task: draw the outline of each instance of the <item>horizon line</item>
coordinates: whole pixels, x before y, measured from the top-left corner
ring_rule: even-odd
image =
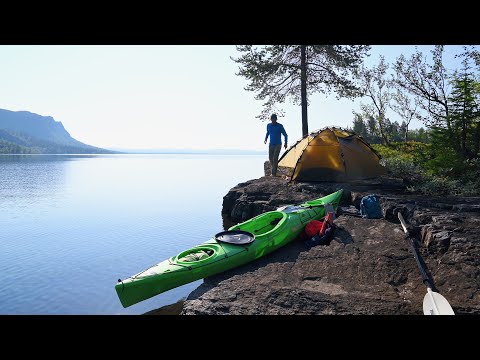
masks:
[[[268,149],[263,150],[251,149],[222,148],[199,149],[197,148],[134,148],[112,147],[98,147],[106,150],[117,151],[152,152],[237,152],[246,153],[244,152],[253,153],[264,153],[268,151]]]

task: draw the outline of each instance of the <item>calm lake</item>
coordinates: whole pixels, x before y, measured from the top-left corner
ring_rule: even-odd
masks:
[[[114,288],[118,278],[123,279],[184,250],[203,242],[224,229],[221,214],[223,196],[238,183],[263,176],[263,164],[268,155],[167,155],[0,155],[0,314],[140,314],[175,302],[184,297],[201,284],[202,280],[177,288],[125,309],[121,305]]]

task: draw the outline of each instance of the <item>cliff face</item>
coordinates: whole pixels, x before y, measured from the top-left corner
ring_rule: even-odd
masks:
[[[0,109],[0,150],[5,149],[1,152],[12,152],[7,149],[20,149],[24,152],[31,153],[71,153],[75,152],[82,153],[112,153],[112,151],[102,149],[85,144],[73,138],[66,130],[61,122],[55,120],[49,116],[43,116],[25,111],[12,111]]]
[[[235,223],[285,204],[293,204],[320,197],[341,188],[345,189],[342,206],[338,211],[335,236],[329,246],[317,246],[307,250],[302,241],[296,241],[261,259],[236,269],[205,279],[203,284],[188,296],[181,314],[423,314],[422,304],[426,289],[397,217],[399,210],[403,214],[418,242],[419,248],[437,289],[449,302],[457,314],[480,314],[480,198],[440,198],[405,195],[402,182],[394,179],[380,179],[353,184],[323,183],[300,183],[293,185],[280,178],[263,177],[235,186],[224,198],[224,213]],[[362,196],[371,193],[380,195],[385,219],[364,219],[343,214],[357,210]]]
[[[28,135],[37,139],[70,145],[78,145],[79,142],[73,139],[63,126],[63,124],[54,120],[51,116],[43,116],[26,111],[20,111],[16,112],[2,109],[0,109],[0,129],[16,132]]]

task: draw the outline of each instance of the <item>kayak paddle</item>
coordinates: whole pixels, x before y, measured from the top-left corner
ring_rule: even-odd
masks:
[[[440,294],[432,290],[432,283],[429,278],[420,260],[420,256],[412,238],[409,233],[407,229],[406,224],[403,217],[399,211],[398,216],[404,231],[406,235],[406,238],[409,243],[414,255],[414,257],[422,275],[422,279],[423,283],[427,286],[427,293],[424,298],[423,303],[423,307],[424,315],[455,315],[454,311],[446,299]]]

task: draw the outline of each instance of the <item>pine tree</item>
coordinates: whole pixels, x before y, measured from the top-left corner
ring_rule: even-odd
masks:
[[[450,137],[456,143],[451,145],[460,152],[464,159],[471,159],[477,156],[478,151],[476,151],[477,146],[476,135],[478,124],[478,118],[480,114],[477,93],[478,84],[475,80],[474,74],[471,70],[470,59],[466,52],[459,56],[464,57],[461,71],[456,71],[451,82],[453,87],[449,100],[451,104],[450,120],[452,125],[450,131]]]
[[[235,74],[245,78],[250,82],[244,90],[257,92],[255,99],[260,100],[265,100],[261,114],[256,117],[263,120],[267,119],[277,103],[284,103],[287,97],[291,98],[296,105],[300,104],[302,109],[302,135],[308,135],[308,124],[307,107],[309,103],[308,96],[318,91],[325,94],[335,91],[339,97],[356,97],[356,88],[350,77],[351,71],[357,68],[362,62],[371,46],[359,45],[272,45],[262,46],[245,45],[236,47],[241,54],[239,58],[230,58],[240,65],[239,72]],[[276,109],[278,113],[283,114],[282,109]]]
[[[355,112],[353,112],[354,116],[353,125],[353,131],[360,136],[361,136],[366,140],[368,141],[369,137],[368,133],[363,117],[359,114]]]

